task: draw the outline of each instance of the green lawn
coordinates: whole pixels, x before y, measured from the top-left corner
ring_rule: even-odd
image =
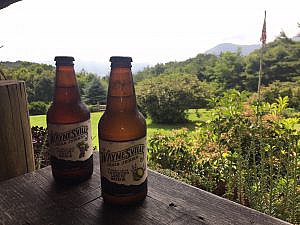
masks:
[[[147,131],[148,137],[150,136],[156,131],[160,129],[165,131],[169,131],[173,129],[177,129],[185,127],[191,130],[194,130],[197,123],[198,122],[202,121],[206,121],[209,117],[209,111],[205,109],[199,109],[198,112],[199,115],[197,115],[196,110],[192,109],[188,111],[188,117],[189,121],[188,123],[180,124],[160,124],[152,123],[151,119],[147,119]],[[98,147],[98,129],[97,131],[98,122],[100,118],[103,113],[91,113],[92,137],[93,135],[93,145]],[[39,126],[46,127],[46,116],[44,115],[41,115],[37,116],[31,116],[30,119],[31,126]],[[300,130],[300,124],[296,124],[296,129]]]
[[[93,145],[97,146],[98,148],[98,139],[97,130],[98,122],[102,114],[103,113],[91,113],[91,121],[92,131]],[[46,115],[40,115],[36,116],[30,116],[30,122],[31,126],[39,126],[47,128],[46,127]]]
[[[208,118],[209,111],[208,111],[204,109],[200,109],[199,108],[198,113],[200,113],[200,117],[199,119],[196,113],[196,110],[189,110],[188,113],[188,118],[190,122],[182,124],[158,124],[154,123],[149,119],[147,119],[147,130],[148,136],[150,136],[156,131],[160,129],[167,131],[184,127],[186,127],[192,130],[194,130],[197,122],[207,120]],[[98,122],[100,118],[103,113],[91,113],[91,123],[92,129],[93,145],[98,147],[98,129],[97,131]],[[46,116],[44,115],[40,115],[36,116],[31,116],[30,119],[31,126],[37,126],[46,127]]]

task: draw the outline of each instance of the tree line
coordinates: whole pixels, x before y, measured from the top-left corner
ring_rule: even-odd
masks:
[[[221,96],[224,91],[231,89],[247,92],[249,96],[257,91],[261,49],[259,49],[246,56],[241,55],[240,50],[234,53],[230,52],[226,52],[222,53],[218,56],[209,54],[199,54],[195,57],[181,62],[171,62],[163,64],[158,64],[152,67],[148,67],[138,73],[133,77],[136,83],[137,97],[139,106],[144,115],[150,116],[154,122],[163,122],[168,123],[181,122],[186,119],[185,110],[191,108],[207,108],[211,106],[210,101],[217,97]],[[272,42],[268,43],[263,52],[262,94],[263,100],[271,103],[280,96],[288,96],[289,100],[289,106],[300,111],[300,42],[296,42],[289,38],[283,32]]]
[[[52,100],[55,83],[55,67],[50,65],[21,61],[15,62],[0,62],[0,69],[3,73],[5,75],[6,79],[21,80],[25,81],[28,101],[31,114],[43,114],[46,112],[49,105]],[[77,80],[81,97],[84,102],[89,105],[106,104],[107,77],[100,77],[95,74],[86,72],[85,70],[80,70],[82,71],[76,73]]]
[[[171,109],[175,107],[179,110],[181,115],[177,118],[164,120],[167,122],[181,121],[184,116],[184,110],[188,107],[193,108],[206,107],[208,104],[208,99],[218,96],[224,91],[230,89],[235,89],[241,91],[255,92],[257,89],[260,55],[260,50],[256,50],[247,56],[242,56],[240,50],[235,53],[227,52],[222,53],[218,56],[210,54],[199,54],[195,57],[181,62],[176,62],[160,63],[154,66],[145,68],[144,70],[134,74],[134,81],[136,85],[138,102],[140,109],[147,115],[160,119],[162,115],[173,112]],[[264,57],[263,64],[263,77],[262,82],[266,100],[273,100],[283,94],[289,95],[291,105],[299,108],[300,89],[299,91],[300,77],[300,43],[288,38],[283,31],[274,41],[267,44],[263,53]],[[7,79],[11,79],[24,80],[27,88],[28,100],[31,105],[39,105],[44,104],[44,109],[39,111],[44,111],[52,100],[55,79],[55,67],[50,65],[19,61],[16,62],[0,62],[0,69],[5,75]],[[108,76],[100,77],[95,74],[83,70],[76,73],[82,99],[86,104],[90,105],[93,112],[93,106],[101,104],[106,104],[106,97],[108,82]],[[155,107],[162,112],[153,112]],[[164,109],[168,106],[169,110]]]
[[[158,64],[152,67],[148,67],[136,74],[135,79],[136,82],[152,77],[158,76],[162,74],[181,73],[186,73],[196,75],[200,81],[217,82],[225,89],[234,88],[241,91],[244,90],[253,91],[257,91],[257,79],[259,71],[260,49],[259,49],[246,56],[242,56],[240,51],[235,53],[229,52],[222,53],[218,56],[210,54],[199,54],[195,57],[181,62],[170,62],[163,64]],[[294,41],[286,36],[284,32],[283,32],[272,42],[268,43],[264,52],[263,63],[263,85],[268,85],[277,80],[284,82],[296,81],[300,79],[300,62],[299,58],[300,54],[300,42]]]

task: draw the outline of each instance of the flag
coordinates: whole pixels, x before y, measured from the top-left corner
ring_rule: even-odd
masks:
[[[262,32],[260,40],[264,46],[266,44],[266,40],[267,36],[266,31],[266,10],[265,12],[264,22],[263,25]]]

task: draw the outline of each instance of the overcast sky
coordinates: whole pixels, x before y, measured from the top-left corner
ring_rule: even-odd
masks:
[[[111,55],[125,55],[132,56],[135,62],[155,64],[159,62],[178,61],[187,59],[205,51],[221,43],[227,42],[239,44],[255,44],[259,43],[265,8],[267,12],[267,41],[272,41],[283,29],[289,37],[295,36],[300,29],[296,26],[300,20],[300,0],[269,1],[257,0],[225,0],[150,0],[86,0],[82,1],[72,0],[23,0],[4,9],[0,10],[0,46],[4,45],[0,50],[0,61],[11,60],[9,61],[24,60],[38,62],[51,62],[55,55],[71,55],[78,59],[100,62],[107,62]]]

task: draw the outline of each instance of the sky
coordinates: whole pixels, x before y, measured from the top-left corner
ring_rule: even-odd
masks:
[[[273,1],[253,0],[242,1],[234,0],[150,0],[86,0],[82,1],[76,0],[24,0],[0,10],[0,47],[0,61],[10,61],[23,60],[37,62],[53,62],[54,56],[59,55],[70,55],[80,60],[107,63],[112,55],[132,56],[134,62],[145,63],[152,65],[171,61],[181,61],[193,57],[221,43],[250,44],[259,44],[264,14],[264,10],[267,10],[267,42],[272,41],[282,30],[290,37],[295,36],[300,30],[297,25],[300,20],[300,0]]]

